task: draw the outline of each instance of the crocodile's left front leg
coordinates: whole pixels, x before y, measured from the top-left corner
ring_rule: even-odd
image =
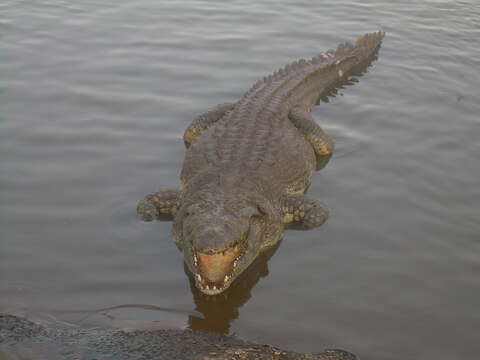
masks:
[[[290,120],[305,137],[312,146],[316,154],[322,156],[329,155],[332,153],[334,146],[333,140],[329,138],[315,121],[310,112],[307,111],[299,107],[295,107],[290,112],[288,116]]]
[[[284,223],[294,225],[304,229],[310,229],[322,225],[328,218],[329,211],[325,205],[319,201],[309,196],[302,194],[296,194],[294,195],[284,195],[281,200],[281,204]]]
[[[179,191],[175,189],[164,189],[148,195],[137,204],[137,215],[144,221],[150,221],[164,217],[165,218],[173,218],[178,208]]]

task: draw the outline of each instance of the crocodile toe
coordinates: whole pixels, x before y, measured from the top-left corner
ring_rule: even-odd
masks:
[[[152,221],[159,218],[159,212],[158,210],[150,201],[146,200],[142,200],[138,203],[137,208],[137,214],[142,220],[147,222]]]

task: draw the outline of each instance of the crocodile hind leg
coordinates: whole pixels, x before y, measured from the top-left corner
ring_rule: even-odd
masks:
[[[329,212],[327,207],[319,201],[313,198],[303,194],[297,194],[293,195],[284,195],[281,200],[281,204],[284,223],[286,224],[293,225],[302,229],[309,229],[320,226],[327,220]]]
[[[289,114],[289,119],[305,137],[312,146],[316,154],[320,156],[330,155],[332,153],[334,146],[333,140],[329,138],[315,121],[310,112],[307,111],[299,107],[294,107]]]
[[[204,113],[196,117],[192,122],[187,128],[185,132],[183,137],[185,145],[187,148],[200,136],[202,132],[206,129],[212,124],[221,119],[225,114],[225,113],[233,108],[235,104],[233,103],[224,103],[214,107],[210,109]]]
[[[162,218],[173,218],[178,208],[178,195],[179,191],[175,189],[164,189],[150,194],[138,203],[136,211],[138,216],[144,221],[150,221]]]

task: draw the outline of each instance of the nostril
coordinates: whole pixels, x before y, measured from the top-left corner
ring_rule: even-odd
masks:
[[[190,208],[189,208],[185,210],[184,214],[186,217],[190,216],[194,214],[194,210]]]
[[[194,204],[195,205],[185,205],[184,210],[184,214],[185,216],[189,216],[197,214],[202,211],[198,211],[201,210],[198,205]]]

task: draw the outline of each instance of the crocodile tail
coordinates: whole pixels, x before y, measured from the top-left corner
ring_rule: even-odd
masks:
[[[381,44],[382,40],[385,34],[382,30],[378,32],[368,33],[358,38],[354,43],[348,42],[339,44],[335,50],[331,49],[323,53],[308,60],[302,59],[298,60],[283,67],[271,74],[257,81],[250,90],[246,93],[246,97],[251,96],[255,96],[256,91],[275,81],[284,81],[298,76],[300,79],[300,85],[304,81],[308,81],[312,75],[317,74],[322,75],[330,73],[340,74],[338,78],[324,77],[324,82],[320,82],[319,87],[323,88],[322,93],[335,86],[339,78],[343,78],[351,74],[354,70],[368,66]]]
[[[381,44],[382,40],[385,35],[385,32],[380,31],[378,32],[368,33],[362,36],[358,37],[355,43],[347,42],[339,44],[335,50],[331,49],[319,55],[312,58],[309,62],[313,64],[332,63],[332,60],[337,60],[348,59],[352,57],[356,58],[357,62],[362,62],[370,58],[377,51]]]
[[[302,83],[313,81],[313,86],[319,90],[318,96],[314,104],[318,104],[318,100],[328,94],[351,75],[356,74],[363,73],[375,58],[385,33],[381,31],[378,32],[369,33],[359,37],[354,43],[348,42],[339,44],[335,50],[331,49],[307,61],[310,67],[304,69],[304,81],[299,83],[299,88],[302,89]]]
[[[377,31],[379,32],[368,33],[363,36],[359,37],[356,41],[355,46],[362,50],[371,55],[371,53],[376,51],[379,47],[381,44],[382,40],[385,35],[385,31]]]
[[[369,33],[359,37],[354,43],[348,42],[342,43],[337,46],[336,50],[331,49],[319,55],[314,57],[309,60],[301,59],[289,64],[258,81],[254,86],[252,90],[257,88],[263,84],[280,79],[289,74],[315,71],[320,69],[327,70],[332,66],[348,61],[360,65],[370,60],[379,48],[386,32],[381,31]]]

